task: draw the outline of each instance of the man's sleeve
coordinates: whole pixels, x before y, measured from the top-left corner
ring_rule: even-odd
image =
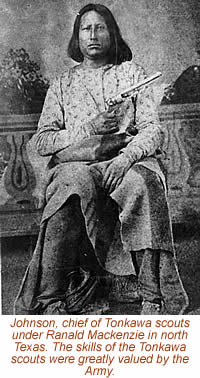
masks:
[[[151,87],[148,87],[141,90],[137,95],[135,99],[135,126],[138,131],[138,133],[128,145],[128,146],[120,151],[127,155],[134,162],[138,161],[143,158],[154,154],[155,152],[161,144],[162,137],[160,124],[153,96],[153,92]],[[144,71],[140,66],[135,73],[135,84],[147,78]]]
[[[76,143],[81,141],[90,136],[96,134],[95,130],[91,122],[85,124],[81,124],[79,128],[73,130],[69,130],[65,128],[65,113],[62,95],[62,85],[61,78],[54,81],[54,83],[50,87],[47,93],[42,112],[41,116],[39,121],[38,128],[36,135],[36,146],[37,150],[40,155],[45,156],[55,154],[70,146],[76,145]]]
[[[40,155],[50,155],[62,149],[63,148],[67,147],[68,143],[67,133],[64,127],[64,112],[61,101],[61,97],[59,88],[60,84],[58,78],[50,87],[47,92],[47,93],[40,118],[36,135],[36,147]]]

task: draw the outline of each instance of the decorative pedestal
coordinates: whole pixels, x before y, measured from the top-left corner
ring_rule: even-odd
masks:
[[[34,198],[32,195],[35,185],[35,180],[34,173],[26,152],[26,145],[28,141],[34,133],[37,127],[39,115],[11,115],[9,116],[0,116],[0,231],[2,237],[10,236],[29,235],[33,235],[37,234],[41,216],[41,212],[36,209],[34,203]]]
[[[162,123],[165,136],[164,148],[166,152],[166,164],[170,206],[172,218],[174,222],[188,222],[194,220],[200,219],[200,104],[186,104],[182,105],[176,105],[160,106],[160,118]]]

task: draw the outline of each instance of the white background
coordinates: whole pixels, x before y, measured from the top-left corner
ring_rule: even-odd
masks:
[[[117,360],[117,352],[114,352],[116,360],[110,367],[114,367],[114,375],[111,375],[111,378],[126,377],[135,377],[133,376],[144,377],[151,376],[155,378],[174,377],[199,377],[200,350],[199,346],[200,334],[199,328],[200,316],[183,316],[163,316],[158,319],[162,320],[167,319],[175,320],[190,319],[190,328],[163,328],[162,331],[176,331],[185,329],[188,333],[188,340],[164,341],[168,343],[174,342],[187,344],[187,348],[186,352],[182,352],[183,355],[187,355],[191,358],[187,364],[173,364],[170,362],[164,367],[154,363],[141,365],[131,364],[123,365],[125,364],[118,365]],[[25,378],[42,377],[46,375],[49,377],[55,377],[59,374],[63,377],[90,377],[93,375],[83,375],[88,365],[84,366],[79,366],[75,363],[70,365],[68,364],[61,364],[51,365],[47,362],[44,364],[11,364],[11,356],[16,354],[14,340],[12,340],[12,333],[14,329],[9,326],[13,323],[15,318],[23,320],[25,318],[29,320],[34,319],[55,319],[58,324],[58,328],[56,331],[75,331],[75,328],[71,329],[59,327],[62,321],[69,316],[50,317],[14,316],[1,316],[0,325],[0,329],[1,335],[0,339],[1,347],[1,371],[5,377]],[[112,316],[112,318],[118,320],[127,318],[132,319],[145,320],[150,319],[153,325],[158,317],[124,316]],[[25,340],[24,343],[39,343],[46,342],[49,350],[44,355],[52,354],[56,355],[56,352],[53,353],[53,348],[51,343],[44,340]],[[114,331],[136,331],[139,327],[133,328],[113,328]],[[92,368],[108,367],[107,365],[91,364]],[[30,328],[15,328],[15,331],[30,331]],[[107,328],[99,328],[99,331],[107,331],[112,330]],[[34,328],[35,332],[44,331],[44,329],[38,328]],[[65,343],[73,343],[73,340],[61,340]],[[20,352],[20,355],[27,355],[31,352]],[[165,352],[166,356],[175,354],[173,352]],[[150,328],[139,328],[143,331],[147,332]],[[89,320],[99,318],[98,316],[94,317],[89,316]],[[151,331],[158,331],[158,328],[151,327]],[[77,359],[80,354],[77,352],[73,353]],[[137,344],[137,340],[131,340],[128,342]],[[66,352],[58,352],[58,355],[66,355]],[[138,355],[140,353],[130,351],[129,354],[133,353]],[[95,352],[90,352],[89,355],[95,355]],[[84,316],[74,318],[84,319]],[[37,351],[31,354],[37,355]],[[103,341],[97,340],[98,344]],[[77,342],[82,342],[85,340],[80,340]],[[89,328],[87,326],[86,333]],[[159,342],[158,338],[155,342]],[[104,353],[100,352],[96,355]],[[83,330],[83,327],[78,330]],[[112,339],[111,343],[115,342]],[[45,353],[40,352],[41,355]],[[101,377],[107,377],[103,375]],[[123,353],[127,355],[128,353]]]

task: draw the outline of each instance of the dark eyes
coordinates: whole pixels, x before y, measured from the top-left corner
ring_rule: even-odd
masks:
[[[82,30],[90,30],[90,29],[89,25],[88,27],[82,27]]]
[[[96,30],[101,30],[99,31],[104,30],[105,30],[105,26],[103,25],[98,25],[96,28]],[[85,26],[84,28],[84,26],[80,29],[88,31],[92,29],[92,27],[90,26]]]
[[[105,28],[105,26],[104,25],[100,25],[96,28],[99,30],[104,30]]]

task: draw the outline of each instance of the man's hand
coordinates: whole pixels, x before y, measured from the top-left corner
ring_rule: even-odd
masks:
[[[121,183],[125,175],[129,169],[131,167],[132,163],[130,160],[125,154],[121,153],[121,154],[112,160],[111,159],[110,163],[107,168],[104,175],[103,184],[104,188],[110,193],[114,191]]]
[[[120,119],[122,111],[121,110],[120,105],[117,104],[109,108],[108,110],[101,113],[96,116],[91,122],[96,132],[96,134],[100,135],[107,134],[111,134],[116,132],[120,130],[118,126]]]

